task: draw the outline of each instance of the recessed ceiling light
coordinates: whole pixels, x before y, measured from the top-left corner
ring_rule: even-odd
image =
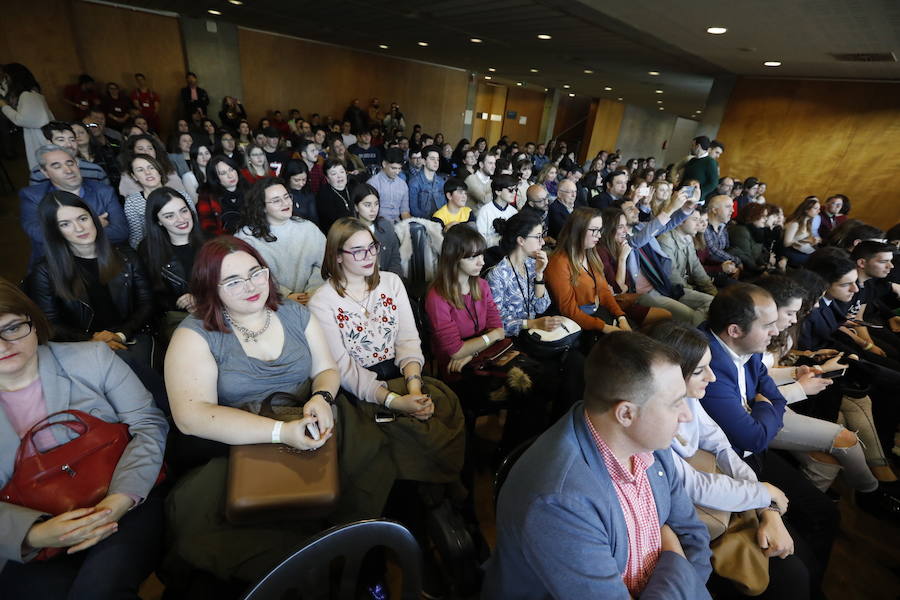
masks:
[[[568,93],[569,97],[575,97],[575,93],[569,93],[569,95]]]
[[[492,67],[489,67],[488,70],[490,72],[496,72],[496,69]]]
[[[623,101],[623,98],[622,97],[618,97],[617,100],[619,101]]]
[[[656,71],[648,71],[648,74],[652,76],[656,76],[660,75],[660,72]]]
[[[208,9],[210,10],[206,11],[210,14],[218,16],[222,15],[221,11],[216,10],[212,9]]]
[[[533,73],[537,73],[540,71],[537,69],[533,68],[529,70],[531,71],[529,72]]]
[[[537,37],[538,39],[543,40],[548,40],[552,39],[552,36],[548,34],[538,34]]]
[[[421,41],[417,42],[417,44],[422,47],[426,47],[430,44],[429,43],[424,41]]]
[[[565,89],[570,89],[571,87],[572,86],[568,84],[564,84],[562,87]]]
[[[607,87],[609,86],[603,88],[605,89],[603,90],[607,91],[611,91],[614,89],[611,87]]]
[[[523,82],[516,82],[516,85],[519,86],[523,86]]]
[[[475,43],[482,43],[483,40],[479,38],[473,38],[470,38],[470,42]]]
[[[664,107],[660,106],[658,110],[663,111],[664,109]]]
[[[727,28],[723,27],[720,27],[715,26],[711,27],[708,27],[706,31],[711,34],[718,35],[723,34],[727,32]]]
[[[594,72],[594,71],[590,69],[586,69],[582,72],[584,72],[584,74],[593,74]]]
[[[244,3],[240,0],[228,0],[230,4],[237,6],[240,6]]]
[[[764,66],[769,67],[778,67],[782,65],[783,64],[779,61],[766,61],[765,63],[764,61]]]
[[[702,111],[698,111],[700,110],[696,111],[695,110],[695,114],[702,114]]]
[[[661,104],[664,102],[661,100],[659,100],[658,99],[657,104]]]
[[[491,76],[487,75],[483,77],[485,78],[483,79],[487,80],[491,80],[492,78]]]
[[[388,45],[384,44],[379,44],[378,48],[379,47],[381,49],[388,49],[389,47]]]
[[[655,93],[660,94],[664,93],[663,92],[663,90],[659,89],[655,90]]]
[[[548,92],[548,88],[544,88],[544,92]]]

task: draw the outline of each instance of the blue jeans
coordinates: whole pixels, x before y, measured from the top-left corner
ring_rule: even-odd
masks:
[[[20,563],[8,561],[0,574],[0,597],[13,599],[26,598],[30,600],[120,600],[124,598],[138,598],[138,588],[154,569],[161,554],[163,539],[163,498],[159,492],[152,492],[145,502],[120,518],[118,531],[90,549],[71,555],[61,555],[45,562]]]

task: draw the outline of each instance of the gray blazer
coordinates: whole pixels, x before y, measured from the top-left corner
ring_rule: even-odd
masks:
[[[77,409],[109,422],[127,423],[132,439],[119,460],[110,484],[109,493],[123,493],[146,499],[154,484],[162,464],[168,424],[162,412],[154,405],[153,398],[130,368],[102,342],[54,343],[38,346],[38,369],[48,414],[68,409]],[[23,562],[21,547],[29,528],[39,519],[48,515],[38,511],[0,501],[0,572],[8,559]],[[20,441],[4,412],[0,409],[0,487],[4,486],[13,474],[15,457]],[[73,437],[67,428],[55,427],[50,430],[61,445]]]

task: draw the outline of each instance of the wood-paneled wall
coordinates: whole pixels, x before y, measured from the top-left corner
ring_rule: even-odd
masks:
[[[522,148],[528,140],[537,143],[539,135],[544,104],[546,93],[513,86],[508,91],[503,121],[502,135],[507,135],[511,141],[517,141]],[[505,118],[510,110],[517,113],[514,119]],[[525,126],[520,124],[520,117],[527,117]]]
[[[506,86],[498,84],[488,84],[481,82],[477,84],[471,142],[483,137],[487,140],[489,147],[497,142],[503,134],[504,121],[508,90]],[[493,121],[490,115],[500,115],[500,121]],[[482,114],[487,114],[487,119],[480,118]]]
[[[55,116],[66,120],[72,118],[72,110],[62,99],[64,87],[75,82],[80,73],[86,72],[96,79],[102,96],[106,81],[115,81],[128,93],[134,86],[133,73],[144,72],[151,86],[160,94],[164,131],[176,114],[178,91],[184,84],[184,56],[177,18],[72,0],[34,0],[27,2],[12,2],[5,6],[0,24],[0,62],[20,62],[32,70]]]
[[[378,97],[383,108],[389,108],[391,101],[399,103],[409,130],[418,122],[427,133],[443,132],[445,139],[456,140],[462,135],[468,76],[464,71],[408,61],[246,29],[239,29],[240,60],[245,102],[251,121],[261,118],[267,109],[288,110],[295,107],[305,114],[316,112],[340,118],[353,99],[358,98],[363,109],[367,108],[372,97]]]
[[[592,114],[593,122],[588,124],[587,130],[590,134],[585,141],[587,146],[584,155],[584,160],[593,159],[600,150],[606,150],[611,152],[615,150],[625,108],[625,103],[602,99],[596,102],[596,107]]]
[[[900,83],[837,82],[757,79],[745,78],[738,81],[731,96],[717,137],[725,144],[726,150],[720,161],[720,173],[742,178],[756,176],[768,184],[767,198],[791,211],[806,195],[816,195],[823,199],[829,194],[844,193],[852,200],[852,216],[886,229],[900,221],[900,200],[894,192],[900,168],[900,154],[896,151],[900,136]]]

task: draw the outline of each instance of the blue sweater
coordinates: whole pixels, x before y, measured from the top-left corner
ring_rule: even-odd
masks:
[[[483,599],[524,600],[594,598],[627,600],[630,596],[622,580],[629,552],[627,530],[620,504],[602,457],[584,421],[583,405],[578,403],[530,447],[513,468],[500,493],[497,516],[497,548],[488,563],[482,594]],[[668,524],[678,536],[687,559],[673,552],[663,552],[640,598],[700,600],[710,597],[704,585],[711,572],[709,539],[706,527],[696,517],[692,503],[684,491],[669,449],[654,452],[655,461],[647,471],[656,504],[660,524]]]
[[[755,354],[744,364],[746,397],[750,412],[743,407],[738,380],[738,373],[730,355],[709,329],[706,323],[699,327],[707,337],[712,356],[710,366],[716,376],[716,380],[708,385],[705,396],[701,401],[702,406],[723,430],[736,451],[740,454],[746,451],[756,453],[764,450],[782,427],[786,401],[762,362],[762,354]],[[753,401],[758,393],[766,397],[771,403]]]

